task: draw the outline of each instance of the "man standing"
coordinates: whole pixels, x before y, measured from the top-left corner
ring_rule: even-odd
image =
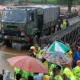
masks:
[[[10,73],[7,69],[4,73],[3,78],[3,80],[9,80]]]

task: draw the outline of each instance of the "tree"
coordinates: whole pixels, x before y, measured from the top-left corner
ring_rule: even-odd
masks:
[[[46,4],[47,2],[47,0],[43,0],[45,1]]]
[[[80,0],[57,0],[59,4],[69,5],[68,6],[68,11],[71,12],[71,9],[72,5],[79,5],[80,4]]]
[[[75,0],[58,0],[58,3],[61,4],[68,5],[68,12],[71,13],[71,8],[74,3]]]

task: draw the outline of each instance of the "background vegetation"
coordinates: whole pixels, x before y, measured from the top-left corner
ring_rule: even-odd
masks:
[[[72,5],[75,5],[78,4],[76,5],[80,4],[80,0],[0,0],[0,4],[9,3],[17,3],[21,4],[23,2],[28,3],[29,2],[34,3],[47,4],[51,4],[58,5],[56,4],[63,5],[67,5],[68,7],[68,11],[71,12],[71,9]]]

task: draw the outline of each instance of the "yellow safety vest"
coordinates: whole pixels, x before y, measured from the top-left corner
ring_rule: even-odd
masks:
[[[71,80],[77,80],[75,76],[69,68],[65,68],[64,70],[64,74]]]

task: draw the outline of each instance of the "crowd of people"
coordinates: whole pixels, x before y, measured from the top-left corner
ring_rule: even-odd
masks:
[[[50,45],[48,44],[47,46],[46,44],[42,50],[40,47],[31,46],[29,51],[28,54],[30,56],[38,59],[42,61],[42,62],[48,69],[48,73],[38,73],[28,72],[21,70],[17,68],[14,68],[14,73],[15,71],[14,77],[15,75],[15,80],[80,80],[80,47],[78,47],[75,49],[77,50],[72,53],[71,49],[69,52],[66,53],[72,58],[71,64],[63,66],[64,65],[60,65],[54,64],[52,63],[47,61],[47,60],[43,58],[43,56],[48,48],[49,48]],[[9,80],[9,77],[10,73],[8,71],[6,72],[3,71],[3,79],[4,80]],[[4,76],[4,75],[8,75],[6,76]],[[5,74],[6,73],[8,74]]]
[[[65,18],[61,18],[58,20],[58,24],[53,26],[51,30],[51,32],[52,34],[58,31],[66,29],[68,26],[69,28],[70,23],[69,25],[69,20]],[[63,14],[63,16],[64,16],[64,15]]]
[[[30,56],[38,59],[42,61],[42,62],[48,69],[48,73],[39,73],[27,72],[23,70],[16,68],[14,68],[14,77],[15,79],[13,80],[80,80],[80,49],[79,45],[73,53],[71,49],[69,52],[65,53],[68,54],[68,55],[71,59],[71,63],[66,65],[60,65],[49,62],[44,58],[43,57],[43,56],[46,52],[48,49],[50,45],[49,43],[48,45],[44,45],[44,48],[38,47],[40,46],[34,47],[36,46],[31,46],[29,51],[28,54]],[[10,77],[10,72],[8,71],[4,71],[3,69],[2,73],[3,72],[1,76],[0,74],[0,79],[1,80],[11,80]],[[3,79],[1,79],[2,75],[3,76]],[[67,46],[69,46],[68,44]]]

